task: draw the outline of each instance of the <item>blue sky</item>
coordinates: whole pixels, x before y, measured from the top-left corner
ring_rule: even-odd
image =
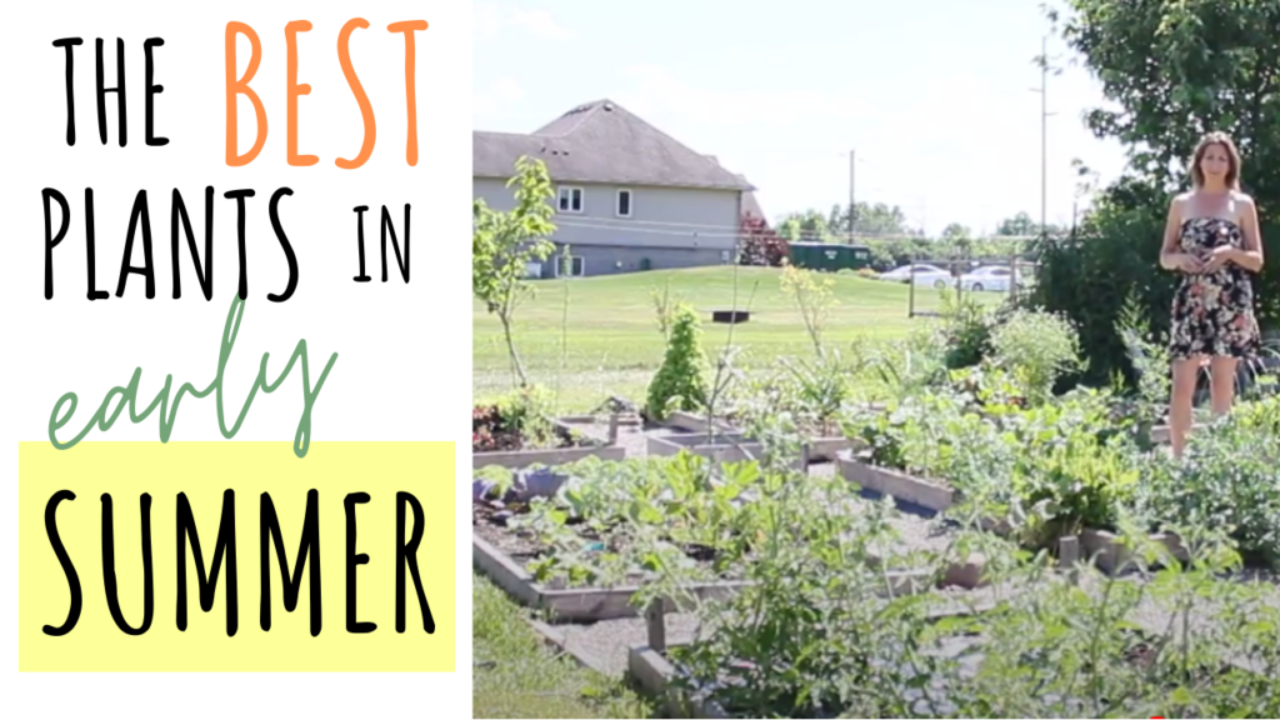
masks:
[[[607,97],[699,152],[716,155],[727,168],[747,175],[771,219],[783,213],[848,202],[850,148],[858,157],[855,191],[858,200],[900,205],[912,223],[936,232],[952,221],[989,233],[1001,219],[1022,210],[1038,219],[1040,208],[1040,120],[1039,69],[1032,62],[1049,27],[1037,0],[920,0],[759,3],[723,0],[658,0],[626,4],[610,0],[531,0],[474,3],[473,126],[477,129],[528,133],[580,103]],[[1070,161],[1080,157],[1105,182],[1122,172],[1125,154],[1117,143],[1095,140],[1082,124],[1081,113],[1104,103],[1100,87],[1057,37],[1049,37],[1049,53],[1064,70],[1048,82],[1048,215],[1050,222],[1069,222],[1078,180]]]

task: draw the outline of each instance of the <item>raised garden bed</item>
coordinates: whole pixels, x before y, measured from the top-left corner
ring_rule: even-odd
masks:
[[[939,483],[921,479],[895,469],[873,466],[849,455],[842,455],[837,461],[840,474],[873,496],[890,496],[908,511],[923,510],[931,514],[944,512],[959,500],[960,493]],[[1086,529],[1078,537],[1079,549],[1072,552],[1083,554],[1084,559],[1093,559],[1098,567],[1105,572],[1111,572],[1125,564],[1132,556],[1131,551],[1122,545],[1118,536],[1108,530]],[[981,571],[980,559],[966,566],[952,568],[955,575],[952,584],[973,588]],[[1189,556],[1177,535],[1170,533],[1153,533],[1149,539],[1165,544],[1177,559],[1185,562]],[[1000,533],[1008,532],[1007,524],[985,520],[983,524],[984,529]],[[1059,547],[1060,555],[1068,555]]]
[[[548,608],[561,619],[587,620],[635,616],[633,597],[666,566],[697,597],[720,597],[741,587],[755,561],[753,542],[734,529],[742,517],[749,527],[756,503],[772,502],[774,496],[761,496],[761,478],[749,467],[724,469],[713,477],[703,475],[708,464],[688,456],[679,461],[654,458],[609,462],[589,461],[561,471],[542,469],[514,471],[509,477],[485,472],[473,482],[473,549],[476,565],[519,600],[531,606]],[[910,586],[921,588],[937,585],[973,587],[981,579],[982,559],[972,556],[951,566],[915,570],[914,551],[939,552],[948,544],[918,517],[904,516],[874,521],[886,534],[859,553],[871,567],[887,570],[895,594]],[[818,508],[856,526],[860,518],[875,519],[879,510],[848,494],[834,504],[825,499]],[[806,475],[807,479],[830,486],[824,492],[842,496],[839,480]],[[774,482],[801,483],[801,477],[775,478]]]
[[[721,419],[712,422],[704,415],[682,411],[671,412],[663,425],[687,433],[711,434],[713,426],[715,432],[740,434],[744,432],[727,420]],[[841,436],[816,436],[809,439],[809,457],[811,461],[834,461],[840,452],[851,449],[855,446],[854,440]]]
[[[540,583],[515,559],[473,531],[473,565],[520,602],[530,607],[547,610],[555,620],[585,622],[638,616],[644,611],[633,604],[632,598],[641,588],[637,583],[604,588],[591,587],[566,589],[553,587]],[[684,586],[684,590],[702,600],[722,600],[749,584],[745,581],[723,580]],[[889,576],[893,594],[917,592],[927,589],[929,573],[922,571],[889,571]],[[669,598],[664,604],[664,613],[684,610]],[[958,571],[954,577],[964,579]]]
[[[524,605],[547,610],[555,620],[580,622],[638,616],[640,612],[631,602],[633,595],[640,590],[639,585],[627,585],[608,588],[589,588],[557,589],[539,583],[517,562],[477,534],[473,533],[473,565]],[[744,584],[737,581],[722,581],[689,586],[688,591],[701,599],[716,599],[726,597]],[[665,610],[671,612],[680,608],[668,600]]]
[[[726,463],[759,460],[763,452],[763,444],[737,431],[730,432],[693,433],[666,435],[650,435],[647,439],[647,451],[650,456],[674,456],[684,451],[718,462]]]
[[[908,511],[924,510],[926,514],[934,514],[946,511],[958,500],[958,492],[940,483],[918,478],[898,470],[872,465],[856,457],[851,453],[843,453],[836,458],[838,472],[846,479],[857,484],[867,494],[873,497],[888,496],[893,498]]]
[[[709,420],[708,416],[686,411],[679,410],[670,412],[663,422],[664,426],[684,432],[697,433],[708,433],[714,430],[720,432],[741,432],[730,421],[723,419]]]
[[[1110,573],[1123,566],[1133,558],[1133,551],[1121,543],[1121,539],[1111,531],[1087,529],[1079,535],[1079,549],[1085,560],[1092,559],[1098,568],[1106,572]],[[1172,533],[1153,533],[1148,539],[1164,544],[1177,560],[1185,563],[1189,560],[1189,553],[1178,536]]]
[[[536,465],[555,466],[570,463],[589,457],[595,457],[605,460],[622,460],[626,454],[625,448],[616,444],[588,436],[575,428],[569,422],[559,419],[549,419],[559,446],[547,448],[531,448],[521,447],[518,440],[507,442],[498,441],[499,446],[507,449],[487,450],[477,450],[473,438],[473,469],[494,465],[511,468],[522,468]]]
[[[846,479],[858,485],[862,494],[872,499],[887,496],[893,498],[903,511],[931,516],[945,511],[961,500],[961,492],[940,482],[916,477],[896,469],[876,466],[851,453],[846,452],[837,456],[838,471]],[[1006,535],[1011,530],[1006,522],[984,519],[981,523],[983,529]]]

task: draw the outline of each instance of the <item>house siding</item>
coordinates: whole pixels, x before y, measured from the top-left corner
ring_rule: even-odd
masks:
[[[584,258],[586,275],[612,274],[642,270],[646,264],[652,269],[693,267],[720,264],[733,261],[736,248],[736,233],[741,217],[741,191],[729,190],[563,183],[567,186],[583,188],[583,213],[557,213],[555,218],[558,228],[552,238],[559,250],[567,243],[573,255]],[[510,210],[515,204],[512,189],[505,187],[505,181],[494,178],[473,178],[473,195],[497,210]],[[631,190],[631,218],[621,218],[616,215],[617,192],[621,189]],[[544,267],[544,276],[551,276],[553,268],[548,262]],[[556,207],[557,197],[550,201]]]
[[[584,275],[590,276],[637,272],[647,270],[679,269],[732,263],[736,258],[734,249],[636,247],[589,245],[575,244],[570,247],[570,255],[583,259]],[[556,255],[543,264],[542,278],[556,277],[557,269],[552,264],[560,261],[560,255],[566,246],[557,242]]]

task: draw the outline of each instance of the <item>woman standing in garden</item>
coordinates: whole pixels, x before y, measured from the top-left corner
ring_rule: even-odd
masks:
[[[1192,421],[1192,402],[1199,370],[1207,364],[1211,377],[1211,404],[1215,417],[1230,411],[1234,396],[1238,360],[1255,356],[1261,342],[1253,308],[1253,290],[1249,273],[1259,273],[1264,261],[1254,200],[1239,190],[1241,160],[1233,142],[1224,132],[1206,134],[1197,145],[1191,163],[1192,190],[1172,199],[1160,257],[1161,267],[1183,275],[1173,301],[1170,346],[1173,382],[1170,410],[1170,435],[1174,457],[1181,457]]]

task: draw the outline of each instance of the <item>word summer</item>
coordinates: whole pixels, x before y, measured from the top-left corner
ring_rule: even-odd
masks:
[[[200,607],[211,613],[225,561],[225,575],[221,577],[224,586],[227,637],[235,636],[239,627],[239,597],[234,490],[224,491],[221,517],[210,567],[206,568],[191,504],[185,493],[176,494],[177,553],[176,558],[176,627],[185,632],[188,626],[187,547],[191,549],[197,574]],[[259,625],[264,632],[272,629],[271,554],[273,547],[278,558],[285,611],[292,612],[298,607],[304,568],[308,574],[310,636],[319,636],[322,630],[322,604],[319,493],[314,489],[308,491],[301,542],[291,576],[279,519],[270,493],[261,493],[259,519],[261,563]],[[155,571],[152,548],[151,494],[140,494],[141,537],[143,566],[143,619],[136,628],[128,623],[121,608],[115,566],[113,497],[108,493],[101,496],[101,558],[106,602],[117,627],[128,636],[144,635],[152,627],[155,615]],[[423,585],[417,557],[424,530],[424,510],[419,500],[409,492],[396,492],[396,535],[395,624],[396,633],[404,634],[407,626],[407,574],[412,577],[425,633],[434,634],[435,624]],[[344,496],[345,526],[345,630],[352,634],[370,634],[378,628],[374,622],[359,620],[357,597],[357,568],[370,562],[370,555],[358,551],[356,508],[371,501],[369,493],[357,492]],[[44,520],[48,538],[65,576],[70,592],[70,607],[65,621],[59,627],[44,625],[43,633],[56,637],[67,635],[77,627],[85,601],[77,569],[59,534],[57,519],[60,504],[77,500],[74,491],[60,490],[47,501]],[[413,515],[412,534],[404,541],[408,511]]]

